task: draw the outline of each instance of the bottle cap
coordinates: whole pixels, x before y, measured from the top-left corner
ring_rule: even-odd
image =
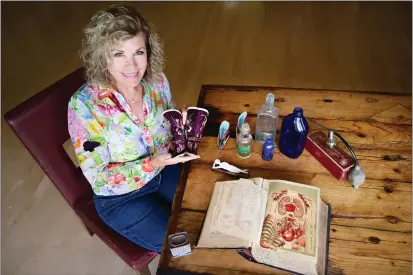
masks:
[[[273,143],[273,139],[272,136],[268,136],[265,141],[265,144],[272,144]]]
[[[268,93],[266,97],[266,104],[268,104],[273,105],[274,103],[275,98],[274,94],[270,93]]]
[[[240,131],[242,135],[246,135],[249,134],[250,130],[250,127],[248,123],[243,123],[241,127]]]
[[[293,111],[293,114],[298,115],[302,115],[303,113],[303,109],[300,107],[295,107]]]

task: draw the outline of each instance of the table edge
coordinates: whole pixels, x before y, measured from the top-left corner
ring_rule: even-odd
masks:
[[[323,92],[321,91],[330,92],[337,92],[352,93],[377,95],[390,96],[403,96],[412,97],[412,94],[408,93],[386,91],[386,92],[375,91],[363,90],[355,90],[337,89],[315,88],[300,88],[288,87],[268,86],[240,85],[218,84],[201,84],[201,91],[199,95],[198,100],[197,106],[202,108],[204,101],[199,101],[205,94],[205,90],[216,89],[236,89],[239,91],[250,92],[254,92],[258,90],[269,90],[273,91],[282,90],[287,90],[299,92],[300,91],[314,91]]]
[[[190,162],[183,163],[180,175],[180,179],[176,191],[172,205],[171,212],[169,219],[166,233],[164,239],[164,243],[162,248],[161,257],[159,262],[158,269],[160,268],[164,269],[168,268],[170,259],[171,258],[171,254],[168,247],[168,243],[167,239],[170,234],[177,233],[173,231],[175,231],[177,226],[178,217],[181,210],[181,206],[186,185],[191,166]]]

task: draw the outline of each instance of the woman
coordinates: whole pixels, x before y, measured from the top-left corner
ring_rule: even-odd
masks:
[[[171,136],[169,124],[165,122],[162,112],[174,107],[168,81],[163,72],[163,51],[161,43],[157,35],[137,11],[130,7],[116,5],[95,14],[84,31],[85,35],[82,43],[81,56],[84,62],[88,82],[73,95],[68,105],[68,123],[69,131],[81,169],[94,190],[94,200],[97,211],[105,223],[125,237],[148,250],[161,252],[172,202],[179,179],[179,171],[178,162],[184,162],[194,159],[189,156],[174,160],[168,152]]]

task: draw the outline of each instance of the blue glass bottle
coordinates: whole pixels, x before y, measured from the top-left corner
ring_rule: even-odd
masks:
[[[263,146],[262,155],[262,159],[268,161],[272,160],[273,159],[274,149],[274,142],[272,136],[268,136],[265,141],[264,145]]]
[[[309,126],[307,121],[303,115],[303,109],[299,107],[296,107],[291,114],[288,115],[283,119],[281,129],[279,144],[279,148],[280,152],[292,159],[298,158],[302,153],[304,149],[306,140],[309,130]]]

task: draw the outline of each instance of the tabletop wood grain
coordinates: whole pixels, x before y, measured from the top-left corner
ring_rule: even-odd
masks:
[[[330,233],[329,274],[411,274],[412,242],[412,136],[412,97],[405,94],[390,94],[354,91],[334,91],[279,88],[206,85],[202,87],[197,106],[207,108],[210,114],[199,149],[200,159],[184,166],[181,180],[175,200],[167,234],[184,231],[188,232],[192,246],[196,244],[213,190],[215,181],[234,179],[232,176],[211,170],[213,161],[217,158],[242,168],[248,168],[251,172],[251,177],[261,177],[269,179],[283,179],[320,187],[322,200],[332,206],[332,215]],[[267,162],[261,159],[262,145],[253,141],[251,157],[245,160],[237,157],[234,137],[236,120],[243,111],[248,111],[247,120],[254,134],[257,111],[263,103],[268,92],[274,92],[280,113],[278,132],[283,117],[292,112],[295,106],[303,107],[305,116],[340,132],[353,148],[367,177],[365,183],[357,190],[346,180],[338,181],[315,159],[305,150],[297,160],[290,159],[280,153],[276,147],[273,161]],[[193,254],[173,260],[165,244],[160,262],[160,267],[197,273],[218,274],[289,274],[287,272],[246,261],[233,250],[217,249],[193,249]],[[231,124],[232,136],[222,152],[218,152],[216,137],[219,125],[225,119]],[[310,132],[320,128],[314,124],[310,124]]]

